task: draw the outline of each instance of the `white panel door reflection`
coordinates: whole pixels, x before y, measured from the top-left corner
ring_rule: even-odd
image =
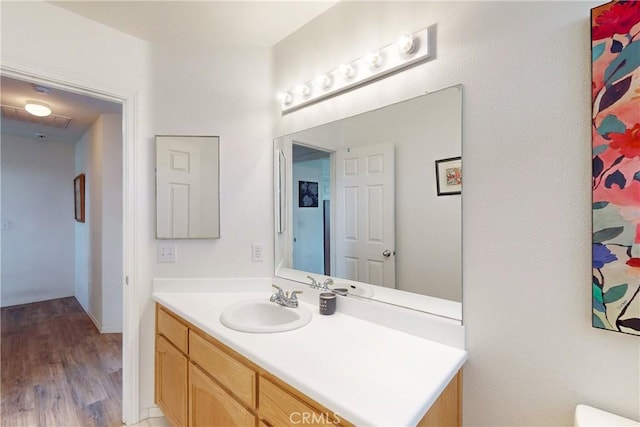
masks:
[[[347,279],[388,287],[395,288],[395,263],[394,166],[394,148],[392,144],[387,143],[340,150],[336,152],[336,189],[337,195],[336,218],[336,276]]]
[[[174,136],[170,137],[157,137],[157,238],[219,238],[218,179],[218,137],[187,137]]]

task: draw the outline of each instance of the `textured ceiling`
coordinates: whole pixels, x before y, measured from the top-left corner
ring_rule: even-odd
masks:
[[[50,3],[138,38],[152,42],[167,42],[203,45],[245,46],[272,46],[337,3],[335,0],[317,1],[292,0],[282,1],[93,1],[50,1]]]

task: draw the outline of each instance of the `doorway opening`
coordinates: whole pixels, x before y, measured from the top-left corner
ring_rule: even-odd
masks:
[[[331,231],[331,152],[321,150],[293,142],[292,151],[293,206],[292,219],[293,241],[293,269],[330,276],[332,268]]]
[[[84,97],[87,102],[111,103],[121,113],[115,126],[121,140],[114,160],[113,153],[102,152],[116,168],[110,170],[111,175],[102,175],[103,184],[113,181],[114,177],[120,181],[119,191],[115,192],[107,185],[102,186],[100,202],[93,201],[93,219],[96,215],[96,206],[101,205],[100,214],[120,224],[107,226],[103,232],[104,240],[113,243],[113,237],[118,235],[117,251],[105,253],[99,245],[92,247],[91,260],[96,260],[95,254],[97,247],[101,249],[100,262],[112,262],[120,267],[115,273],[110,269],[92,268],[90,273],[76,271],[76,260],[73,273],[74,296],[101,332],[112,332],[119,329],[122,333],[121,345],[122,383],[121,420],[130,424],[139,421],[138,370],[138,329],[136,321],[135,293],[129,283],[136,281],[135,271],[130,268],[135,264],[133,206],[135,188],[133,178],[135,168],[133,140],[136,112],[134,95],[115,91],[110,92],[86,86],[86,83],[60,79],[40,70],[30,70],[4,65],[0,72],[3,79],[8,78],[33,86],[40,86],[72,96]],[[105,288],[103,293],[92,290],[85,295],[77,294],[75,287],[82,278],[92,280],[97,275],[103,283],[111,284],[112,288]],[[73,178],[76,174],[77,154],[74,150],[72,177],[68,184],[68,190],[71,195],[70,209],[72,221],[74,217],[73,192]],[[73,228],[75,252],[76,227],[84,225],[74,222]],[[6,210],[3,202],[2,218],[5,217]],[[7,128],[3,117],[3,131]],[[112,307],[117,307],[117,313],[113,313]],[[6,88],[3,80],[3,96]],[[90,197],[88,188],[85,197]],[[103,129],[109,127],[102,123]],[[85,265],[81,259],[78,264]],[[57,134],[48,130],[51,135]],[[7,261],[3,260],[6,269]],[[109,110],[106,115],[114,112]],[[6,283],[3,279],[3,288]]]

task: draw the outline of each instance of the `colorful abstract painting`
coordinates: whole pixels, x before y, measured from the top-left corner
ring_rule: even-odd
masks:
[[[592,182],[593,196],[593,266],[592,287],[593,299],[592,323],[594,327],[631,334],[640,335],[640,0],[628,1],[614,1],[593,9],[591,15],[592,61],[592,126],[593,172]]]

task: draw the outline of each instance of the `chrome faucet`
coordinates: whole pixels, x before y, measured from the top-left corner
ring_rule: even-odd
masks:
[[[292,291],[291,294],[282,290],[283,289],[275,285],[271,285],[277,291],[270,297],[270,301],[283,306],[287,307],[294,308],[298,307],[298,302],[297,295],[302,293],[302,291]]]
[[[311,282],[310,286],[315,289],[326,290],[332,290],[328,287],[334,283],[330,277],[321,283],[317,282],[313,277],[309,276],[307,276],[311,281]]]
[[[320,286],[320,289],[326,290],[330,290],[329,286],[334,284],[332,283],[334,283],[332,279],[331,278],[327,278]]]

